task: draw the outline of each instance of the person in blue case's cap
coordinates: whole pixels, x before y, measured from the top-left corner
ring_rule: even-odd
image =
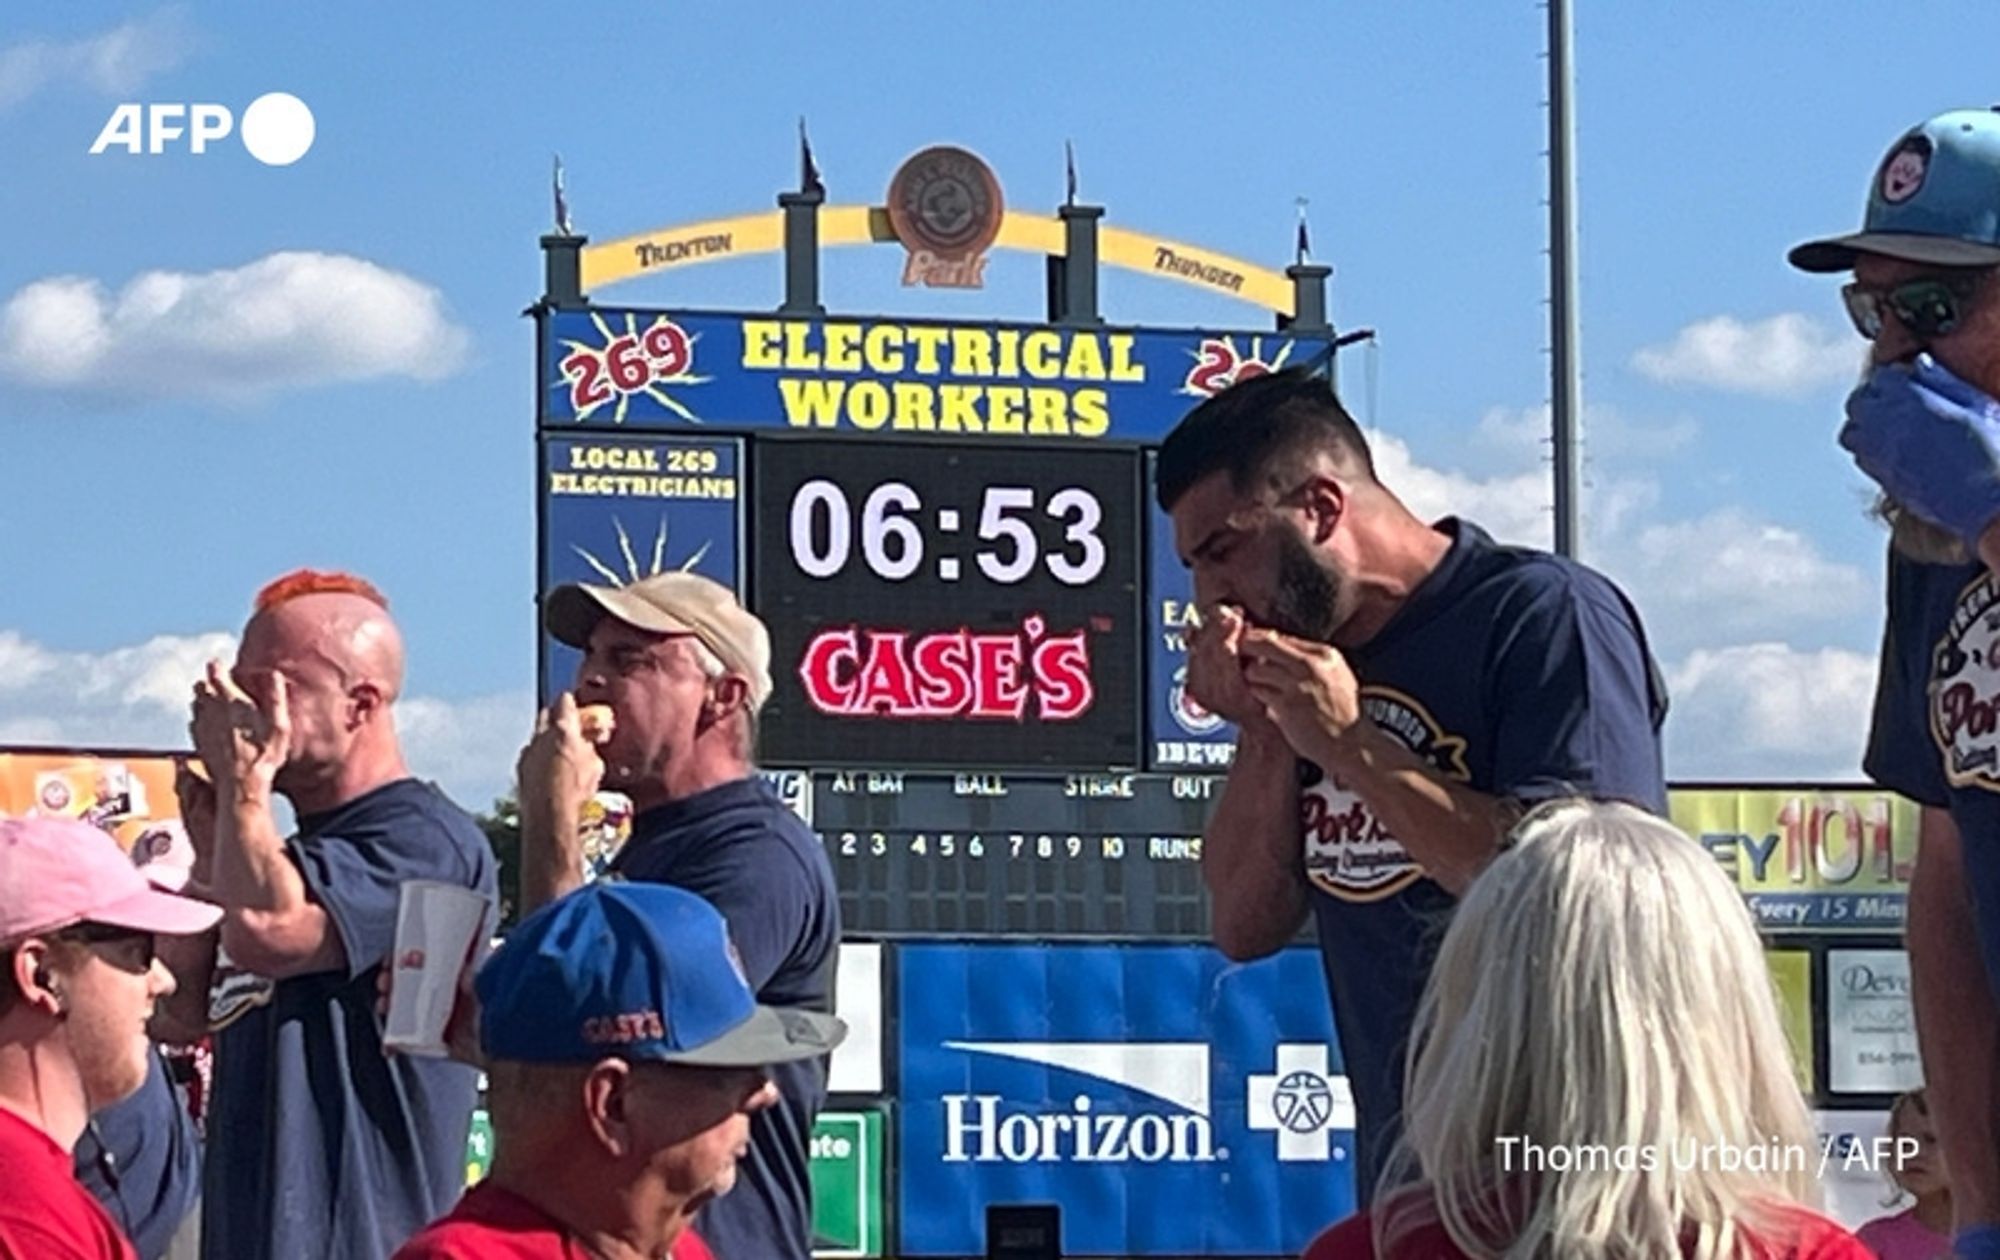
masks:
[[[830,1052],[845,1035],[845,1026],[832,1015],[758,1006],[719,912],[696,894],[664,884],[598,882],[554,901],[523,921],[476,975],[478,1036],[487,1065],[496,1151],[491,1173],[450,1214],[407,1243],[395,1260],[627,1255],[705,1260],[712,1254],[688,1227],[697,1210],[732,1187],[752,1114],[777,1100],[769,1067]]]

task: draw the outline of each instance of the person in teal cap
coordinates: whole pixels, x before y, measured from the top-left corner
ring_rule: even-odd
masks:
[[[1956,1256],[2000,1259],[2000,872],[2000,494],[2000,120],[1993,110],[1959,110],[1934,116],[1897,137],[1875,171],[1861,231],[1802,244],[1789,253],[1792,264],[1812,273],[1853,273],[1841,294],[1857,332],[1871,344],[1866,376],[1847,401],[1840,443],[1881,490],[1879,513],[1891,524],[1885,632],[1865,767],[1871,778],[1922,806],[1918,857],[1909,893],[1907,932],[1921,1051],[1942,1147],[1953,1174]]]

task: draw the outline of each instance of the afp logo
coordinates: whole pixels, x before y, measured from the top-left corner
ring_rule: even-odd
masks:
[[[248,154],[267,166],[288,166],[299,160],[312,147],[316,132],[315,118],[305,102],[287,92],[268,92],[252,101],[242,112],[240,126],[228,106],[214,103],[124,103],[116,106],[88,151],[93,156],[116,150],[131,155],[158,156],[183,148],[192,155],[205,155],[210,145],[237,133]]]

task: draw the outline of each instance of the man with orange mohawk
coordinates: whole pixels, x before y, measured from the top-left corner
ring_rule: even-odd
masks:
[[[196,885],[226,909],[220,930],[179,962],[184,992],[197,998],[166,1013],[185,1034],[204,1028],[217,940],[233,965],[274,981],[271,997],[219,1031],[204,1199],[203,1254],[237,1260],[330,1256],[378,1260],[452,1205],[463,1188],[466,1139],[477,1086],[474,1069],[443,1060],[385,1056],[376,1012],[378,971],[393,946],[400,885],[415,878],[451,882],[496,899],[496,871],[490,848],[472,817],[406,769],[391,711],[405,678],[403,642],[379,590],[351,575],[298,571],[272,583],[259,593],[232,671],[213,661],[194,689],[190,732],[207,781],[185,772],[178,783],[197,852]],[[272,812],[274,793],[291,802],[299,829],[285,839]]]

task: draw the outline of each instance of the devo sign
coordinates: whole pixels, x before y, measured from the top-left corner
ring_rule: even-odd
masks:
[[[1138,505],[1139,456],[1133,451],[1050,451],[916,444],[869,448],[836,441],[794,441],[756,446],[752,474],[764,509],[756,516],[756,605],[772,631],[775,695],[762,723],[762,745],[768,760],[869,766],[910,762],[989,768],[1138,763],[1139,615],[1133,521]]]

